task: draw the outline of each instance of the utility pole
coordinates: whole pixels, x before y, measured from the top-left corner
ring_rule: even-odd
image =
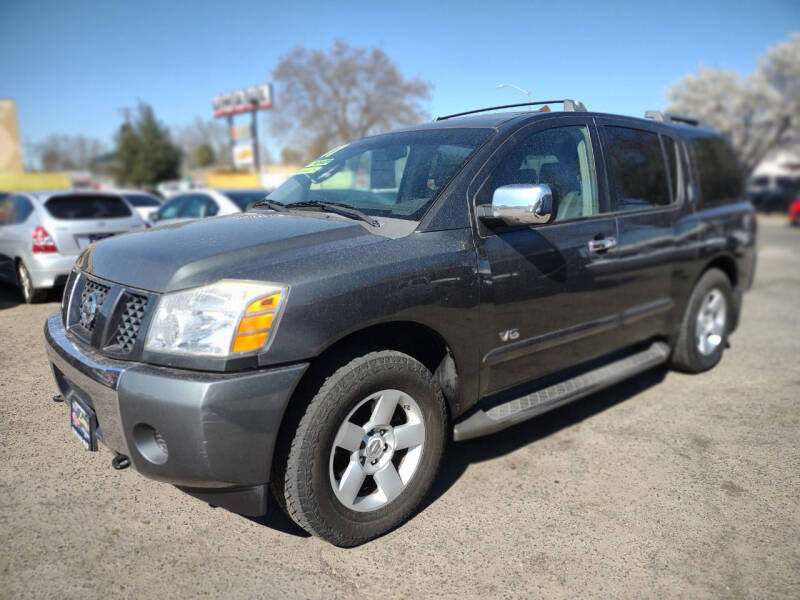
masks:
[[[498,84],[497,88],[503,88],[508,87],[513,88],[527,95],[529,103],[532,103],[532,99],[531,92],[513,84],[502,83]],[[528,108],[529,112],[531,110],[529,106]]]

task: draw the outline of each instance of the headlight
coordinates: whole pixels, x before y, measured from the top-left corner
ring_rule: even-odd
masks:
[[[163,353],[219,357],[252,353],[263,349],[274,336],[288,292],[288,285],[235,280],[223,280],[207,286],[165,294],[160,298],[156,313],[150,325],[145,344],[145,350]]]

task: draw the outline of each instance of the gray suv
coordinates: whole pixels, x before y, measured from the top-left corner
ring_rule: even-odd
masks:
[[[755,221],[732,151],[718,133],[683,118],[655,113],[644,119],[588,112],[578,102],[564,101],[564,112],[473,112],[355,141],[315,159],[247,213],[181,223],[100,241],[83,251],[68,282],[62,311],[44,324],[48,354],[61,397],[69,402],[71,429],[88,450],[103,444],[114,451],[113,464],[174,485],[209,503],[248,515],[264,514],[271,496],[300,527],[335,544],[349,547],[383,534],[413,514],[435,481],[447,444],[491,434],[661,364],[696,373],[716,366],[738,321],[743,292],[750,287],[755,269]]]
[[[51,193],[25,193],[11,194],[0,200],[0,280],[20,287],[24,300],[28,303],[42,301],[51,288],[63,286],[78,255],[94,241],[145,225],[127,202],[120,195],[91,192],[56,192]]]

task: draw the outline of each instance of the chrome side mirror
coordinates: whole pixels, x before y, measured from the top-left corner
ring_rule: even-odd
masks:
[[[550,186],[545,184],[514,184],[498,187],[494,192],[491,206],[484,206],[481,217],[499,219],[508,225],[531,225],[548,223],[553,215],[553,198]]]

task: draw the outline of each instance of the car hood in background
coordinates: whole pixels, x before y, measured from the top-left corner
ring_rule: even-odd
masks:
[[[157,227],[144,231],[113,237],[91,246],[78,260],[77,267],[101,278],[149,291],[164,292],[202,285],[226,278],[270,280],[270,264],[291,258],[296,260],[299,252],[311,259],[318,253],[338,250],[347,245],[361,245],[385,239],[369,232],[360,224],[333,218],[320,218],[271,213],[242,213],[229,216],[198,220]]]

